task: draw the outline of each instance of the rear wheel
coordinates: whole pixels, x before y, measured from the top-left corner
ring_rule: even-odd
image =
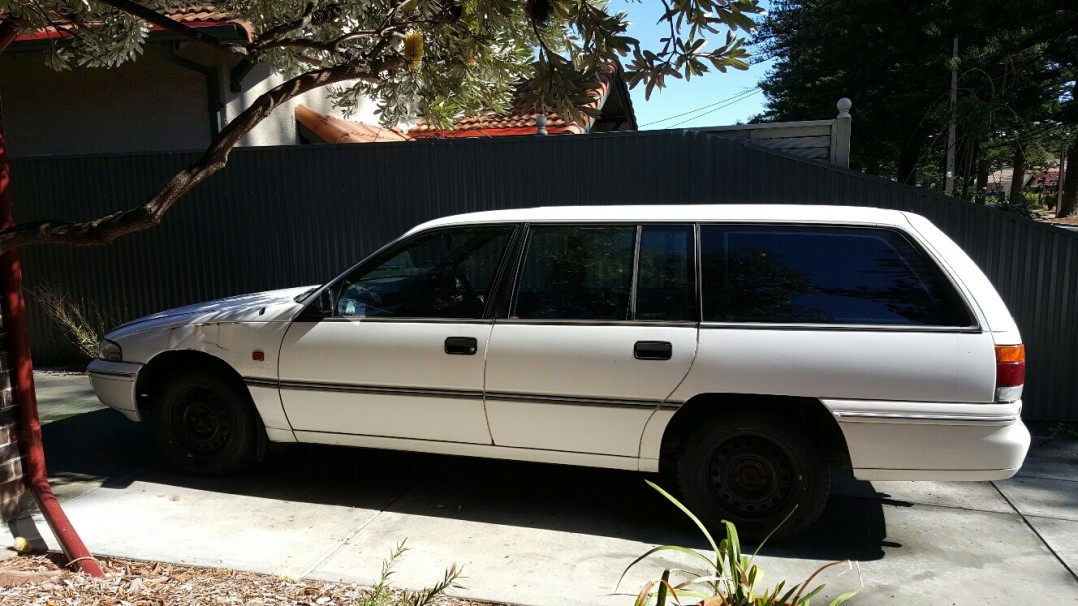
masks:
[[[186,472],[201,475],[223,475],[241,470],[253,462],[255,457],[257,421],[249,396],[235,381],[216,373],[202,372],[191,372],[176,377],[168,382],[151,412],[151,427],[156,442],[164,457],[171,463]]]
[[[825,506],[830,488],[830,472],[827,462],[802,428],[790,423],[756,414],[737,412],[708,420],[692,431],[683,444],[675,472],[683,501],[707,526],[722,535],[722,520],[735,523],[740,535],[753,539],[761,539],[778,527],[774,536],[789,538],[804,532],[819,516]]]

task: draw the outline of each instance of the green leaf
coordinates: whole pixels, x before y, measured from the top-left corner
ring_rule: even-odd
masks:
[[[848,600],[858,593],[860,589],[856,589],[840,595],[830,602],[829,606],[837,606]]]
[[[672,551],[685,553],[701,560],[707,564],[710,570],[712,564],[711,560],[699,552],[682,546],[672,545],[665,545],[655,547],[650,549],[630,563],[623,572],[619,579],[618,586],[623,579],[626,573],[634,566],[641,561],[654,554],[663,551]]]
[[[667,591],[670,586],[669,584],[670,570],[668,569],[663,572],[657,594],[656,602],[657,606],[665,606]]]
[[[733,575],[738,575],[735,580],[738,585],[741,585],[741,572],[739,565],[741,558],[741,548],[736,526],[731,522],[723,520],[723,523],[726,529],[727,541],[730,555],[729,560],[734,569],[727,573]]]
[[[694,522],[706,539],[714,552],[718,553],[718,547],[711,534],[697,516],[673,496],[653,482],[646,480],[647,484],[657,491],[672,503]],[[730,524],[727,529],[729,534],[729,529],[733,527]],[[736,529],[733,537],[736,539]]]
[[[825,585],[819,585],[808,593],[800,597],[795,600],[795,606],[802,605],[807,605],[811,599],[819,593],[824,589]]]
[[[784,594],[775,602],[778,604],[787,604],[795,593],[799,588],[799,585],[795,584]]]

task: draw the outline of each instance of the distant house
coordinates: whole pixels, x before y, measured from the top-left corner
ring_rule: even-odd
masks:
[[[987,183],[987,190],[989,194],[1002,197],[1009,196],[1014,176],[1014,171],[1013,167],[1004,167],[989,174]],[[1026,171],[1022,176],[1022,188],[1024,189],[1031,184],[1034,179],[1034,175],[1033,171]]]
[[[0,94],[9,153],[13,156],[148,152],[205,148],[216,132],[243,111],[255,97],[284,81],[268,64],[258,64],[248,71],[237,70],[239,60],[152,26],[142,56],[115,69],[77,68],[57,73],[46,65],[43,53],[65,35],[51,27],[18,37],[0,57]],[[301,104],[327,114],[333,110],[323,88],[300,96],[276,110],[240,141],[239,146],[300,144],[303,140],[294,112]],[[222,40],[248,40],[253,33],[247,24],[209,6],[201,8],[164,9],[160,12],[191,27],[198,28]],[[375,121],[373,102],[360,108],[359,120]]]
[[[595,100],[593,106],[601,112],[598,118],[585,117],[583,125],[577,124],[553,111],[535,107],[524,101],[518,91],[516,102],[508,113],[503,115],[493,114],[463,118],[455,122],[451,129],[442,129],[426,122],[421,122],[409,130],[408,134],[414,138],[487,137],[526,135],[536,134],[539,128],[537,118],[546,117],[545,134],[579,134],[618,131],[637,131],[637,123],[627,85],[623,79],[621,64],[613,63],[610,69],[599,72],[597,85],[589,92]]]
[[[584,117],[583,124],[577,124],[553,111],[535,107],[524,100],[519,88],[516,96],[517,101],[507,114],[490,113],[478,116],[465,117],[455,122],[451,129],[442,129],[423,120],[406,131],[378,127],[365,123],[340,119],[325,115],[310,107],[298,106],[295,111],[295,118],[307,143],[363,143],[436,138],[474,138],[530,135],[543,134],[578,134],[620,131],[637,131],[637,123],[628,89],[623,79],[621,65],[613,64],[610,70],[600,73],[597,84],[590,92],[595,100],[592,105],[601,112],[598,118]],[[540,125],[540,118],[545,118],[545,124]]]

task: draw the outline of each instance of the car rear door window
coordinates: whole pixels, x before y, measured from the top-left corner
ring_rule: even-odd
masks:
[[[712,225],[701,228],[703,315],[705,321],[763,323],[852,324],[932,326],[970,326],[972,322],[967,309],[939,267],[923,252],[899,233],[888,229],[827,227]]]

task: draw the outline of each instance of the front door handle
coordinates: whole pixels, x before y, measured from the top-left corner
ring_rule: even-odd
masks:
[[[644,360],[670,360],[672,356],[672,343],[664,341],[637,341],[634,347],[634,358]]]
[[[444,344],[444,350],[446,354],[455,355],[475,355],[477,352],[477,339],[473,337],[446,337]]]

